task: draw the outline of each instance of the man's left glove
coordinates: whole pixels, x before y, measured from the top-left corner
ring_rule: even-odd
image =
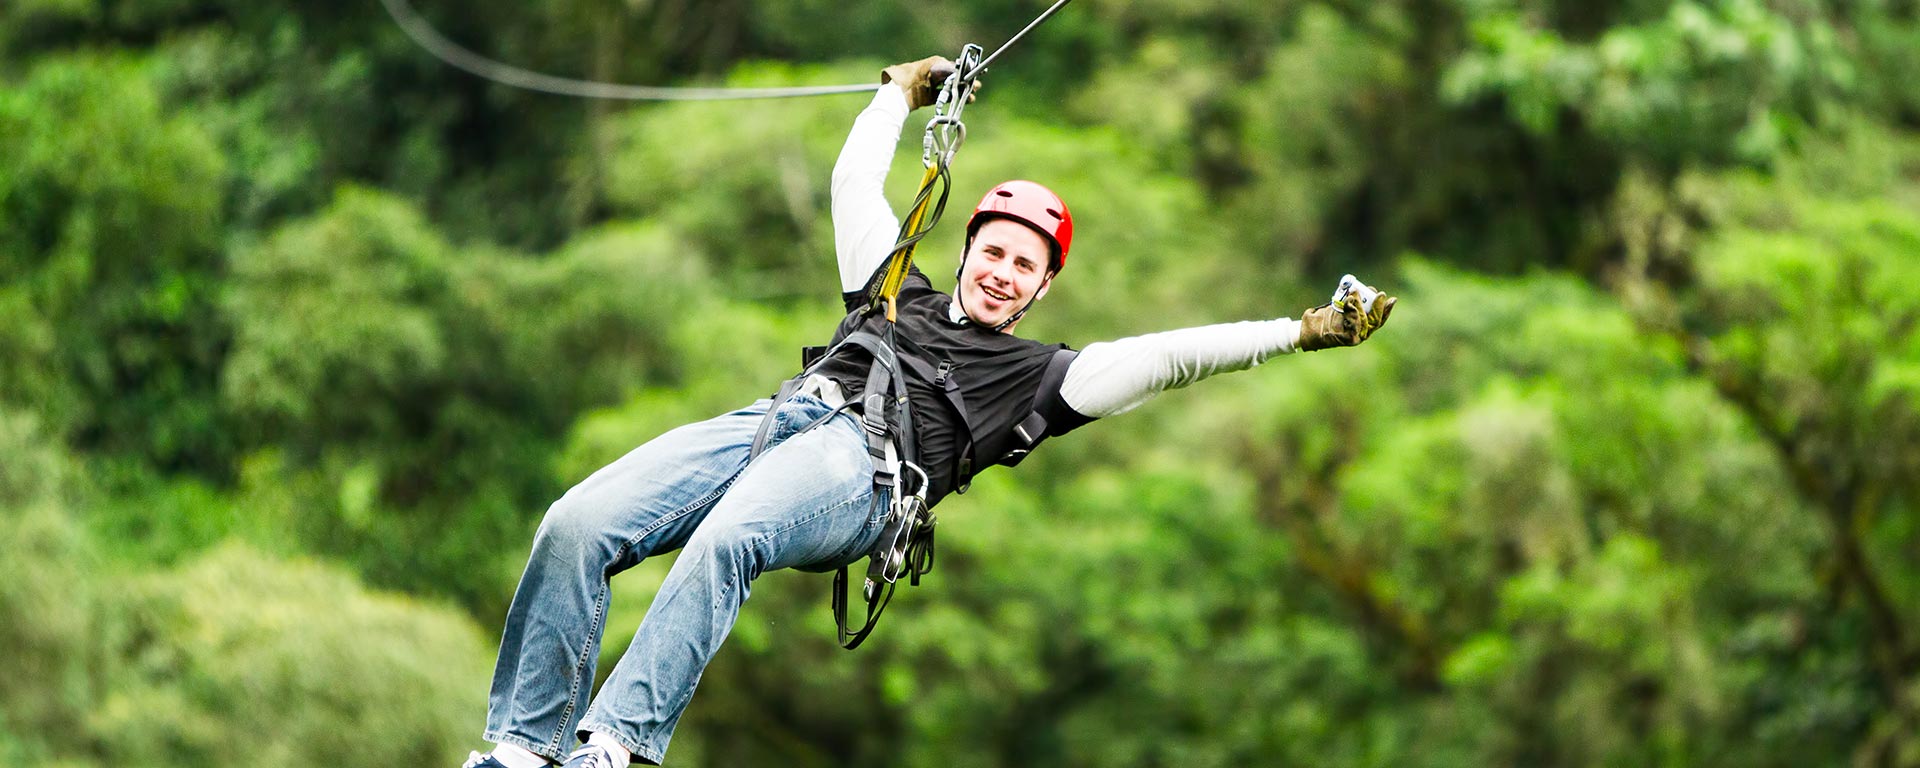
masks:
[[[1358,345],[1385,323],[1397,300],[1353,280],[1351,290],[1344,281],[1336,301],[1306,311],[1301,318],[1299,348],[1304,351]]]
[[[901,63],[885,68],[882,73],[881,82],[897,84],[905,94],[911,111],[933,104],[937,97],[938,89],[955,70],[954,63],[940,56],[932,56],[917,61]]]

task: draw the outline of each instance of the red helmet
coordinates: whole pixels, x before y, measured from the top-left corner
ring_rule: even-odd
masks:
[[[978,228],[988,220],[998,217],[1010,218],[1028,225],[1038,231],[1050,241],[1055,258],[1053,270],[1063,269],[1072,238],[1073,228],[1071,215],[1061,198],[1042,185],[1030,181],[1014,180],[1001,183],[988,191],[968,222],[967,238],[970,242]]]

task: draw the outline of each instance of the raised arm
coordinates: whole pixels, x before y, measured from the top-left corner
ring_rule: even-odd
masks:
[[[831,184],[831,209],[842,292],[859,291],[892,250],[899,224],[884,195],[884,185],[909,106],[903,89],[891,84],[880,88],[867,108],[856,119],[834,167]]]
[[[1126,412],[1167,390],[1186,386],[1212,375],[1251,368],[1277,354],[1359,344],[1384,323],[1396,300],[1384,295],[1363,304],[1358,292],[1340,301],[1306,311],[1298,321],[1288,318],[1193,327],[1092,344],[1078,354],[1068,368],[1060,390],[1064,403],[1086,417],[1099,418]]]
[[[882,86],[856,120],[837,160],[831,180],[831,207],[842,292],[860,291],[891,252],[900,226],[884,195],[884,185],[905,118],[912,110],[932,103],[938,83],[954,70],[951,61],[936,56],[887,67],[882,73]]]

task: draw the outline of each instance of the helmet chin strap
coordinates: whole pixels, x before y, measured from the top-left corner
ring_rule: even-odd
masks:
[[[1018,311],[993,328],[996,332],[1002,332],[1009,327],[1020,320],[1027,312],[1035,302],[1039,300],[1038,294]]]

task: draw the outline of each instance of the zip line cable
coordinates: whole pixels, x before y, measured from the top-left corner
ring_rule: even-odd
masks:
[[[984,72],[993,60],[1032,30],[1036,28],[1068,3],[1071,0],[1057,0],[1056,2],[1019,32],[1009,39],[993,52],[985,57],[976,67],[976,72]]]
[[[414,42],[445,63],[482,78],[514,87],[556,95],[598,99],[667,101],[732,100],[806,97],[876,91],[881,84],[793,87],[751,88],[669,87],[630,85],[559,77],[512,66],[483,56],[453,42],[439,33],[404,0],[381,0],[389,15]]]
[[[674,87],[631,85],[554,76],[506,64],[474,52],[444,37],[405,0],[380,0],[394,22],[418,45],[444,63],[485,79],[514,87],[556,95],[610,100],[697,101],[793,98],[877,91],[881,84],[751,88],[747,87]],[[1071,1],[1059,0],[964,75],[970,81],[986,70],[988,64]]]

